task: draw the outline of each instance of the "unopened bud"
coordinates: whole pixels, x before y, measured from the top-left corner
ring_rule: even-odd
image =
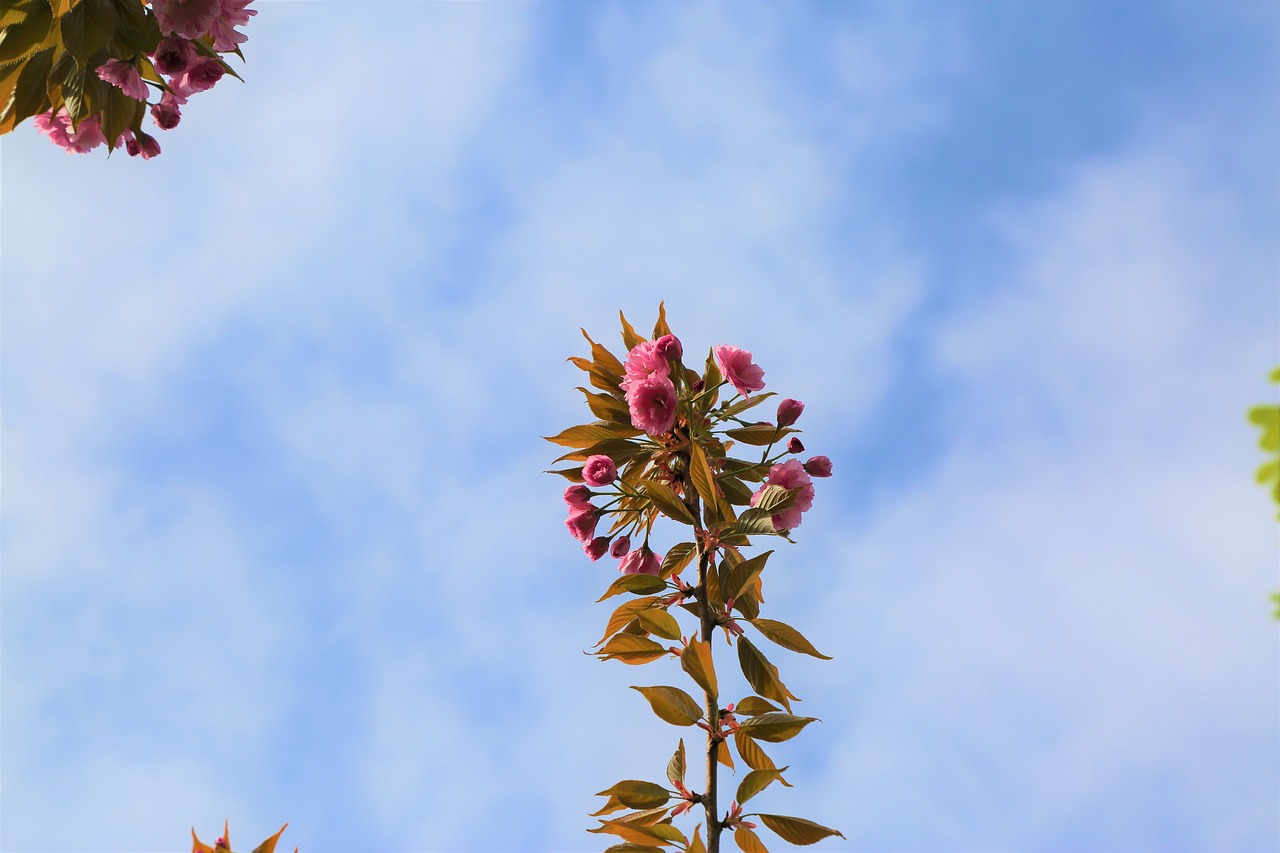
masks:
[[[655,351],[662,357],[672,361],[679,360],[682,356],[682,345],[678,338],[671,334],[660,336],[654,343]]]
[[[787,446],[788,453],[797,454],[804,452],[804,447],[801,441],[793,435],[789,440]]]
[[[614,541],[610,547],[609,552],[612,557],[619,558],[626,554],[630,549],[630,537],[624,534]]]
[[[779,405],[777,412],[777,427],[785,427],[794,423],[798,420],[804,409],[804,402],[789,398],[785,398]]]
[[[604,536],[594,538],[584,543],[583,550],[592,561],[599,560],[609,548],[609,538]]]
[[[830,477],[832,473],[832,464],[828,457],[824,456],[815,456],[805,462],[803,466],[805,471],[813,477]]]

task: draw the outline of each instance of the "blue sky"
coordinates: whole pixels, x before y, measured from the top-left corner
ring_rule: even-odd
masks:
[[[594,602],[613,567],[587,561],[563,529],[559,481],[541,473],[558,454],[538,437],[587,419],[567,356],[583,352],[579,326],[615,343],[616,311],[648,324],[661,298],[687,350],[728,342],[755,352],[770,389],[805,401],[805,445],[836,463],[794,545],[772,559],[769,610],[802,629],[834,662],[773,656],[820,725],[775,750],[796,788],[768,790],[752,805],[840,827],[828,850],[1262,850],[1280,846],[1280,657],[1265,595],[1277,586],[1275,511],[1251,475],[1261,458],[1244,410],[1272,394],[1264,379],[1277,360],[1280,100],[1275,3],[1029,3],[599,4],[264,2],[249,27],[244,75],[194,99],[155,161],[65,155],[26,125],[0,142],[3,325],[2,848],[6,851],[181,850],[190,825],[212,837],[225,817],[246,850],[288,820],[287,842],[308,851],[589,851],[593,793],[621,778],[660,778],[676,737],[626,686],[665,677],[583,657],[608,613]]]

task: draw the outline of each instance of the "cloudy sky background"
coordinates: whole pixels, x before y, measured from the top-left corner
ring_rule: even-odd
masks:
[[[751,805],[840,827],[823,850],[1262,850],[1280,846],[1280,654],[1265,595],[1277,586],[1275,510],[1251,476],[1261,458],[1244,410],[1274,394],[1264,380],[1278,353],[1280,7],[1268,2],[723,4],[258,3],[243,76],[194,99],[157,160],[65,155],[27,125],[0,143],[3,259],[3,663],[0,846],[6,851],[182,850],[192,824],[209,841],[229,818],[235,846],[249,849],[288,820],[285,841],[306,851],[594,850],[592,794],[620,778],[660,778],[677,737],[626,685],[679,682],[668,663],[633,669],[584,657],[609,611],[593,602],[614,569],[587,561],[562,528],[561,480],[541,474],[557,451],[538,437],[589,418],[565,356],[583,352],[579,326],[616,344],[616,311],[649,325],[661,298],[688,351],[730,342],[755,352],[770,389],[805,401],[805,444],[836,463],[796,539],[770,562],[768,610],[803,630],[834,662],[771,654],[820,725],[773,751],[796,788],[771,788]]]

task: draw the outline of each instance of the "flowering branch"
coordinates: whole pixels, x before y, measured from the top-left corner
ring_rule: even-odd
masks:
[[[723,833],[729,831],[742,851],[764,852],[753,818],[792,844],[809,844],[840,833],[806,819],[770,814],[743,814],[742,805],[775,781],[790,786],[760,744],[788,741],[815,719],[791,715],[793,695],[781,681],[778,670],[745,635],[744,623],[785,649],[826,659],[799,631],[784,623],[760,617],[762,574],[772,550],[749,558],[742,554],[756,536],[790,536],[814,501],[812,478],[831,476],[831,462],[824,456],[795,460],[804,449],[793,427],[805,408],[798,400],[783,399],[773,422],[750,422],[743,415],[773,395],[764,392],[764,373],[747,351],[727,345],[712,349],[700,374],[685,366],[683,346],[671,331],[661,306],[652,339],[642,338],[622,316],[626,363],[585,334],[592,358],[571,357],[595,390],[580,388],[597,421],[567,429],[547,439],[570,450],[557,460],[572,466],[553,471],[571,481],[564,494],[569,513],[565,524],[593,562],[608,553],[619,560],[619,573],[600,600],[622,595],[632,596],[614,609],[594,655],[636,666],[664,659],[675,660],[703,694],[701,702],[675,686],[635,686],[657,716],[668,724],[697,727],[705,731],[706,789],[698,793],[687,788],[685,743],[682,738],[666,767],[671,789],[654,782],[626,779],[599,793],[606,798],[596,832],[620,838],[613,851],[674,848],[691,853],[718,853]],[[754,693],[722,707],[712,643],[718,627],[737,652],[741,671]],[[690,540],[671,545],[663,556],[650,546],[656,524],[662,518],[689,529]],[[721,817],[719,767],[735,768],[734,752],[749,768]],[[700,804],[703,818],[689,838],[671,822]],[[728,454],[737,445],[764,448],[759,461],[747,461]],[[697,619],[697,628],[686,637],[676,616],[681,610]],[[696,560],[697,582],[691,586],[679,574]],[[729,386],[736,393],[721,402],[721,392]],[[774,446],[785,438],[785,449],[771,456]]]

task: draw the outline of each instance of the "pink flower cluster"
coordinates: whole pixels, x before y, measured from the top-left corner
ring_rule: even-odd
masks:
[[[671,378],[671,362],[679,360],[682,355],[682,345],[674,335],[667,334],[654,341],[643,341],[630,350],[625,367],[625,376],[621,383],[629,409],[632,424],[653,437],[670,431],[674,425],[678,401],[675,388]]]
[[[624,574],[658,574],[663,555],[652,552],[646,544],[632,551],[630,537],[624,534],[617,537],[595,535],[596,527],[604,512],[589,501],[593,494],[585,485],[572,485],[565,490],[564,497],[569,513],[565,523],[571,535],[582,543],[584,551],[591,560],[597,561],[606,553],[615,558],[620,558],[619,571]],[[613,481],[613,476],[605,484]],[[605,459],[609,457],[591,457]]]
[[[162,92],[159,101],[150,105],[151,118],[160,129],[169,130],[177,126],[181,118],[180,106],[185,105],[192,94],[211,89],[226,74],[226,66],[220,58],[208,55],[208,47],[198,46],[197,40],[210,36],[215,52],[235,51],[248,38],[235,27],[244,26],[257,11],[247,8],[251,0],[152,0],[151,10],[164,37],[147,57],[150,65],[165,83],[149,82]],[[117,140],[107,140],[102,130],[102,113],[96,113],[75,124],[64,107],[35,117],[36,127],[69,153],[84,153],[104,143],[115,149],[123,142],[129,154],[148,159],[161,153],[157,140],[137,128],[126,129]],[[118,88],[131,99],[147,103],[150,92],[143,75],[142,58],[109,59],[96,69],[98,78]]]

